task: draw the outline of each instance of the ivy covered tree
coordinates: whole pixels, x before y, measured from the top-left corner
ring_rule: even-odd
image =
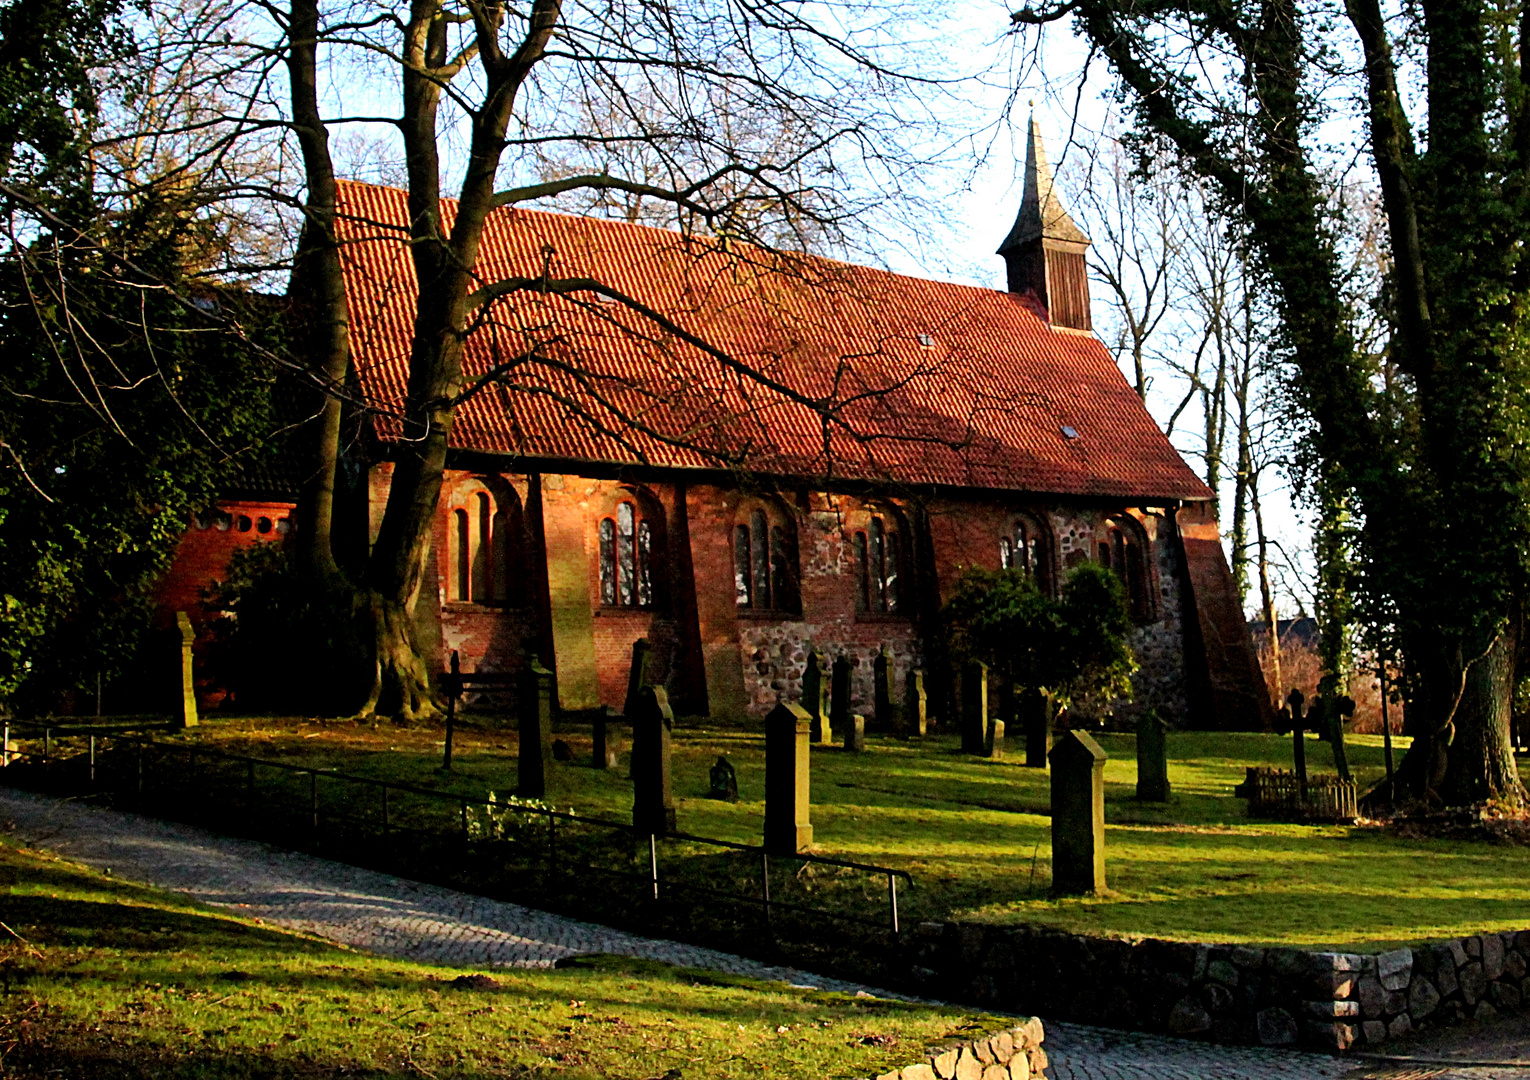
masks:
[[[1124,586],[1112,571],[1093,563],[1084,563],[1070,572],[1058,599],[1044,593],[1032,575],[1019,568],[991,571],[973,567],[964,573],[943,612],[955,657],[983,661],[994,673],[1018,689],[1041,691],[1063,706],[1083,700],[1105,702],[1131,697],[1131,677],[1138,665],[1128,640],[1132,627]]]
[[[1400,769],[1397,795],[1462,804],[1491,799],[1519,806],[1525,799],[1510,746],[1511,695],[1530,551],[1530,462],[1523,449],[1530,409],[1530,368],[1524,319],[1530,288],[1523,238],[1530,232],[1530,25],[1519,14],[1475,0],[1426,0],[1385,15],[1379,0],[1348,0],[1341,10],[1304,0],[1241,0],[1212,4],[1141,0],[1067,0],[1014,13],[1020,29],[1065,19],[1110,66],[1121,98],[1142,130],[1171,145],[1177,163],[1203,179],[1245,226],[1254,267],[1274,300],[1289,410],[1305,423],[1303,458],[1309,484],[1326,506],[1344,508],[1353,545],[1355,605],[1386,620],[1375,636],[1402,661],[1411,747]],[[1388,244],[1386,280],[1369,296],[1358,296],[1343,271],[1345,237],[1333,175],[1351,155],[1367,158],[1379,188]],[[1354,147],[1334,146],[1331,103],[1347,90],[1364,103],[1363,136]],[[1367,303],[1386,313],[1390,343],[1379,357],[1355,345],[1354,311]],[[1398,89],[1416,84],[1416,116]]]

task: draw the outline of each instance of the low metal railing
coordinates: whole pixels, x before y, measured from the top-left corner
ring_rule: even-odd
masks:
[[[375,862],[363,843],[346,848],[336,840],[371,837],[389,868],[397,868],[402,839],[413,836],[425,861],[455,860],[468,850],[494,865],[508,848],[543,865],[543,884],[567,885],[578,872],[633,883],[646,902],[656,905],[687,896],[724,901],[763,913],[767,929],[776,933],[781,915],[831,920],[899,938],[898,883],[914,884],[907,871],[810,853],[772,854],[762,847],[684,833],[640,834],[632,825],[543,806],[435,790],[404,783],[217,750],[191,743],[172,743],[95,725],[32,725],[13,721],[0,732],[0,766],[34,763],[44,778],[53,773],[55,788],[83,779],[90,793],[125,797],[130,806],[203,823],[212,817],[235,829],[349,861]],[[772,895],[772,872],[793,864],[849,871],[885,882],[885,914],[875,917]],[[737,855],[758,868],[752,893],[719,887],[661,872],[661,848],[688,846]],[[648,865],[622,868],[579,859],[592,845],[580,841],[580,831],[614,840]],[[199,813],[166,813],[169,798],[190,789],[208,792],[215,787],[224,813],[209,813],[206,801],[198,800]],[[523,875],[502,868],[477,882],[507,895],[545,894],[545,889],[528,889]],[[336,796],[345,787],[371,792],[369,798]],[[295,818],[301,823],[296,831],[281,829],[279,820]],[[234,817],[238,809],[260,811],[259,818]],[[287,783],[261,782],[270,772],[289,779]],[[15,744],[14,731],[23,732],[30,745]],[[414,813],[401,812],[414,799]]]

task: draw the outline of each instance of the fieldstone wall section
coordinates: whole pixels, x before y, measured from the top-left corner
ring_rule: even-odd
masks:
[[[1043,928],[924,922],[910,937],[911,982],[924,993],[1024,1014],[1041,1013],[1058,1020],[1137,1029],[1230,1044],[1309,1047],[1333,1051],[1383,1043],[1421,1029],[1494,1018],[1529,1005],[1530,931],[1490,933],[1371,955],[1175,942],[1156,939],[1122,940],[1068,934]]]
[[[1028,1080],[1032,1077],[1043,1077],[1048,1061],[1042,1046],[1044,1031],[1040,1020],[1032,1017],[1026,1023],[977,1040],[953,1044],[927,1051],[926,1056],[914,1064],[881,1075],[875,1080]]]

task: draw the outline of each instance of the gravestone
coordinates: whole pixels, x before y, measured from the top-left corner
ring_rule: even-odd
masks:
[[[565,740],[559,739],[555,739],[552,745],[552,755],[555,761],[566,763],[573,761],[573,753],[569,744]]]
[[[1105,889],[1103,776],[1106,754],[1087,733],[1070,731],[1062,734],[1050,754],[1051,778],[1051,816],[1053,892],[1059,895],[1089,894],[1101,892]]]
[[[876,730],[884,734],[897,730],[899,723],[895,701],[895,662],[888,646],[884,643],[874,661],[874,722]]]
[[[631,754],[634,792],[633,823],[639,835],[665,835],[674,832],[676,827],[671,775],[671,748],[673,717],[664,688],[644,686],[639,692],[634,706],[635,714],[629,718],[632,725],[633,743]]]
[[[1004,738],[1006,727],[1004,721],[995,716],[990,719],[985,732],[983,757],[999,761],[1004,755]]]
[[[1137,785],[1136,796],[1138,800],[1150,802],[1168,802],[1170,798],[1170,787],[1167,771],[1166,738],[1167,726],[1155,709],[1140,712],[1137,722]]]
[[[518,792],[524,798],[544,799],[552,756],[551,718],[552,704],[552,674],[533,658],[520,675],[519,711]]]
[[[843,747],[846,751],[861,752],[866,749],[865,732],[865,717],[859,714],[851,714],[844,726],[844,742]]]
[[[1327,711],[1331,746],[1336,771],[1341,778],[1347,780],[1352,779],[1347,760],[1344,731],[1344,720],[1354,714],[1356,705],[1353,699],[1345,695],[1337,698]]]
[[[1046,768],[1052,740],[1049,703],[1045,693],[1038,689],[1026,689],[1020,694],[1019,707],[1026,745],[1026,767]]]
[[[924,672],[918,669],[911,669],[906,677],[903,705],[903,718],[901,732],[905,738],[924,739],[927,733],[927,695],[924,684]]]
[[[833,661],[830,700],[830,722],[832,730],[844,730],[848,726],[851,713],[851,665],[848,658],[842,655]],[[826,731],[826,737],[831,737],[830,733]]]
[[[811,649],[808,653],[802,681],[802,707],[809,714],[811,725],[811,741],[815,743],[832,743],[834,738],[831,724],[829,663],[826,657],[815,649]]]
[[[805,850],[812,844],[813,831],[810,819],[810,756],[811,722],[808,712],[799,706],[781,703],[765,719],[766,743],[766,802],[764,828],[764,848],[772,854],[792,855]]]
[[[726,756],[719,756],[716,762],[709,771],[709,779],[710,783],[709,798],[730,803],[738,803],[738,788],[736,772]]]
[[[1305,698],[1299,689],[1293,688],[1288,695],[1287,704],[1292,727],[1294,771],[1304,791],[1307,778],[1305,752],[1303,705]]]
[[[188,728],[199,725],[199,718],[195,690],[192,648],[195,640],[195,631],[187,613],[178,610],[176,617],[178,635],[180,666],[180,691],[178,717],[180,727]]]
[[[614,769],[618,765],[621,740],[615,724],[618,714],[609,706],[602,706],[594,721],[594,739],[592,757],[592,766],[597,769]]]
[[[638,638],[632,646],[627,689],[623,706],[623,715],[630,717],[636,706],[641,688],[648,684],[648,662],[650,647],[647,638]],[[610,731],[610,718],[603,709],[595,718],[592,763],[595,769],[604,769],[616,767],[620,741]]]
[[[964,667],[962,677],[962,753],[983,755],[988,723],[988,708],[987,665],[973,660]]]

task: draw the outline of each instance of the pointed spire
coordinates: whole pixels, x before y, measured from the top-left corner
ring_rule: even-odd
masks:
[[[1051,169],[1046,157],[1039,126],[1033,112],[1029,121],[1029,135],[1024,190],[1021,207],[1013,226],[997,253],[1005,254],[1025,243],[1039,238],[1089,244],[1089,239],[1073,221],[1058,199]]]

